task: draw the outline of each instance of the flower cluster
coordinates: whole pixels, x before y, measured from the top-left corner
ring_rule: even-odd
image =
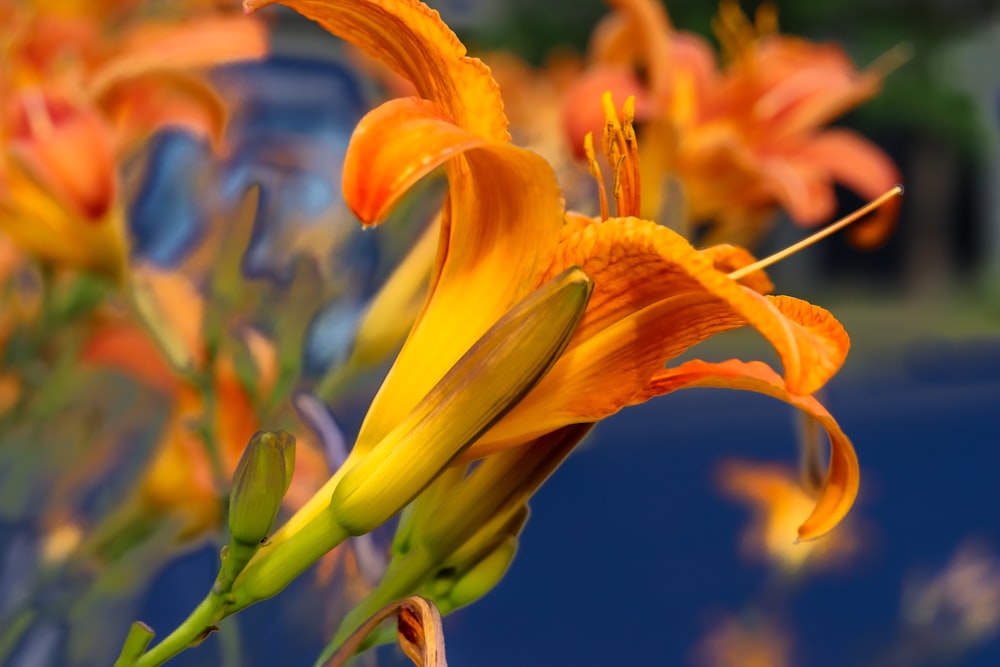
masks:
[[[814,226],[830,218],[837,209],[833,185],[838,182],[870,200],[901,181],[896,166],[880,149],[851,130],[823,126],[878,93],[885,72],[898,64],[902,52],[893,51],[867,69],[859,72],[839,45],[818,43],[779,33],[773,6],[762,3],[752,24],[734,1],[723,0],[714,28],[722,49],[722,66],[712,48],[701,36],[673,28],[659,0],[617,0],[608,3],[615,9],[593,33],[587,69],[564,98],[564,120],[569,143],[582,157],[584,134],[602,128],[604,115],[599,103],[599,94],[608,89],[619,99],[635,94],[637,118],[642,132],[643,214],[656,217],[692,238],[696,233],[709,242],[727,241],[753,246],[768,229],[778,206],[801,226]],[[852,240],[861,246],[872,247],[886,241],[897,215],[897,207],[889,204],[873,218],[852,230]]]

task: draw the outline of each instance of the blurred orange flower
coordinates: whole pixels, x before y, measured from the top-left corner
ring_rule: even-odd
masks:
[[[642,174],[647,186],[643,214],[654,217],[667,209],[690,239],[700,226],[708,226],[706,239],[752,245],[766,232],[779,205],[800,226],[815,226],[836,213],[835,182],[846,186],[869,200],[901,181],[894,163],[877,147],[852,131],[823,126],[879,92],[883,72],[897,65],[901,54],[894,51],[874,67],[858,72],[839,45],[815,43],[778,33],[776,15],[770,4],[761,5],[752,25],[735,1],[723,0],[714,28],[722,47],[724,66],[720,68],[712,49],[700,36],[673,29],[662,5],[656,0],[608,0],[614,11],[593,32],[589,68],[566,97],[565,122],[570,143],[581,156],[584,133],[601,128],[600,93],[609,89],[618,100],[634,94],[643,137]],[[861,246],[876,246],[888,237],[897,215],[898,203],[894,203],[851,231],[851,240]],[[635,72],[646,72],[642,83]]]
[[[792,664],[791,651],[791,641],[787,633],[766,617],[751,616],[746,618],[729,617],[724,619],[704,637],[695,650],[694,663],[700,667],[788,667]]]
[[[783,466],[737,461],[726,461],[719,469],[717,478],[720,491],[736,500],[749,505],[753,513],[753,521],[744,533],[741,546],[746,557],[773,563],[790,574],[798,572],[806,567],[813,568],[840,563],[856,551],[859,545],[849,527],[842,523],[835,531],[816,540],[800,542],[789,538],[794,530],[812,510],[816,501],[816,490],[808,488],[794,471]]]
[[[264,56],[267,46],[264,28],[253,20],[211,12],[187,19],[145,18],[131,2],[83,2],[25,3],[15,0],[0,0],[0,143],[0,231],[43,261],[120,278],[127,252],[119,178],[120,164],[155,130],[166,125],[180,126],[219,141],[226,116],[225,106],[198,70],[226,62]]]

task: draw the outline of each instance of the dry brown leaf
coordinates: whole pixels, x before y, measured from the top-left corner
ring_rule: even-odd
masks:
[[[362,645],[365,639],[380,623],[394,614],[397,618],[397,639],[404,652],[417,667],[447,667],[441,616],[433,602],[420,596],[415,595],[387,605],[372,616],[345,641],[326,663],[326,667],[343,667]]]

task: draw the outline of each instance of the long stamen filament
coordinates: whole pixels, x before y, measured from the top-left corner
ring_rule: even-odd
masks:
[[[638,144],[633,125],[635,118],[635,100],[633,95],[626,100],[623,109],[623,119],[620,119],[610,92],[606,90],[601,99],[606,118],[602,144],[606,158],[614,176],[614,194],[616,202],[616,214],[620,217],[640,215],[640,186]]]
[[[904,194],[902,185],[897,185],[882,195],[831,225],[796,243],[767,257],[729,273],[728,277],[733,280],[738,281],[754,272],[768,267],[806,248],[844,228],[880,207],[889,201]]]

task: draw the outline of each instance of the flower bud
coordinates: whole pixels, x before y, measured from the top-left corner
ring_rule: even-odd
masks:
[[[271,529],[291,480],[294,469],[295,441],[293,436],[283,431],[272,432],[261,431],[254,434],[244,451],[234,473],[229,505],[229,527],[233,542],[243,545],[257,545],[265,538]]]
[[[521,400],[551,367],[575,332],[589,300],[592,282],[583,271],[574,267],[542,286],[507,313],[477,341],[416,407],[410,416],[389,433],[356,465],[347,472],[334,491],[330,507],[336,522],[350,534],[357,535],[371,531],[397,513],[426,487],[466,448]]]
[[[517,551],[518,541],[516,537],[509,537],[495,546],[496,547],[454,580],[448,591],[433,597],[443,615],[461,607],[468,605],[484,596],[496,586],[506,573]]]

